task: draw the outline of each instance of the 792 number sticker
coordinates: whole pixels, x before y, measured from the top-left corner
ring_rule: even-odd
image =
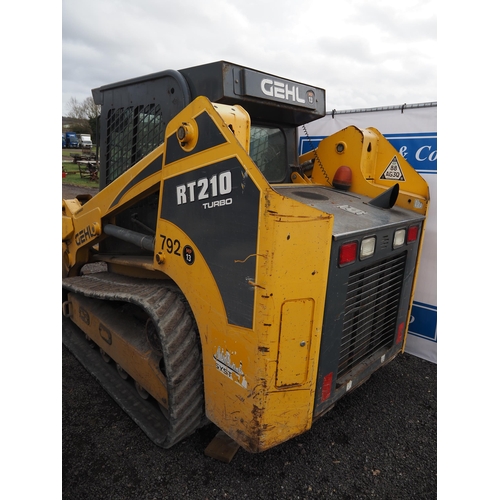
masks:
[[[174,241],[170,238],[168,238],[164,235],[160,234],[162,241],[161,249],[167,251],[167,253],[172,254],[179,256],[181,255],[180,252],[181,245],[180,241],[176,239]]]

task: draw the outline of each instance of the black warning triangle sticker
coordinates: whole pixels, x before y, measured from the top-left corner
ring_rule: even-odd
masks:
[[[383,173],[380,179],[391,180],[405,181],[403,173],[396,156],[395,155]]]

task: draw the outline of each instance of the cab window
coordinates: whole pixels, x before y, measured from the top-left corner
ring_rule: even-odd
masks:
[[[252,125],[250,137],[250,156],[269,182],[282,182],[286,175],[287,169],[285,136],[282,130],[278,128]]]

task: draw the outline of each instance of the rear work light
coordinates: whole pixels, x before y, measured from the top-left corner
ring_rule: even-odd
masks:
[[[344,266],[352,263],[356,261],[357,255],[358,243],[357,241],[354,241],[343,244],[340,248],[339,259],[339,266]]]
[[[374,254],[375,250],[376,242],[376,238],[374,237],[370,237],[362,240],[360,250],[360,260],[363,260],[370,257]]]
[[[418,226],[410,226],[408,230],[407,241],[407,243],[410,243],[417,240],[419,228]]]
[[[406,229],[399,229],[394,233],[393,246],[394,249],[401,247],[405,242],[406,236]]]

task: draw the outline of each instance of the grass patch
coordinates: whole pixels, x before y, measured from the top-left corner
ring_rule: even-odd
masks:
[[[62,184],[84,187],[97,188],[99,187],[99,180],[92,181],[88,178],[82,178],[77,164],[73,162],[73,158],[71,157],[71,153],[76,154],[81,154],[82,150],[80,149],[62,148],[62,164],[63,172],[66,172],[66,177],[62,177]],[[95,153],[95,147],[91,150]]]
[[[79,170],[78,165],[71,162],[63,162],[62,165],[63,168],[66,173],[66,177],[62,177],[62,184],[72,185],[82,187],[99,188],[99,181],[92,181],[87,178],[81,178]]]

